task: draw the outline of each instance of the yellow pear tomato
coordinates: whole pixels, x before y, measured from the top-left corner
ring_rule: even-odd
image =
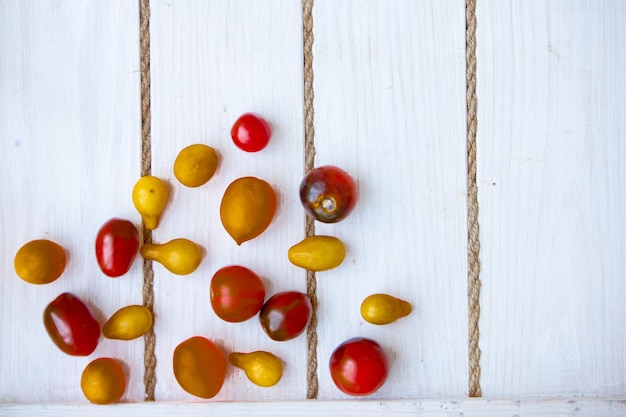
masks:
[[[158,177],[148,175],[140,178],[136,183],[133,189],[132,195],[132,199],[135,207],[141,216],[145,226],[148,230],[153,230],[157,228],[162,214],[169,200],[169,189],[167,183]]]
[[[102,328],[103,336],[109,339],[128,340],[135,339],[147,333],[153,325],[153,317],[152,313],[147,307],[140,305],[129,305],[118,310],[106,321]]]
[[[412,305],[408,302],[387,294],[374,294],[365,298],[362,303],[360,309],[361,315],[367,322],[378,325],[384,325],[389,324],[397,320],[410,314],[412,310]]]
[[[327,236],[317,235],[306,237],[304,240],[293,246],[288,251],[288,258],[291,263],[302,268],[313,271],[322,271],[332,269],[340,265],[343,261],[345,257],[345,247],[341,240],[332,236]]]

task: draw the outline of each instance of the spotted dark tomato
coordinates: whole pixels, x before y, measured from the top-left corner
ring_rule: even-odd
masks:
[[[374,340],[359,337],[347,340],[338,346],[331,355],[329,366],[332,379],[336,386],[344,393],[354,396],[365,396],[376,392],[385,382],[389,373],[389,362],[383,348]]]
[[[56,346],[62,351],[69,355],[78,356],[87,356],[93,352],[97,346],[100,336],[100,326],[97,320],[93,316],[88,308],[78,297],[73,294],[65,292],[61,294],[48,305],[44,311],[43,319],[45,328],[50,337]]]
[[[230,265],[222,268],[216,272],[212,278],[210,285],[210,299],[212,307],[217,316],[226,321],[231,322],[242,322],[251,318],[259,312],[264,302],[265,296],[265,290],[263,282],[257,274],[251,270],[242,266],[236,265]]]
[[[270,338],[277,341],[285,341],[290,340],[300,335],[306,328],[312,316],[312,306],[310,298],[306,294],[295,291],[286,291],[274,295],[267,300],[261,309],[259,316],[262,327]]]
[[[136,256],[139,246],[139,233],[134,224],[127,220],[117,218],[113,218],[108,221],[102,226],[98,232],[95,243],[95,249],[97,261],[100,268],[104,274],[110,277],[118,277],[124,275],[130,268]]]
[[[231,137],[235,145],[246,152],[257,152],[265,148],[268,144],[272,134],[271,127],[267,121],[261,116],[255,113],[245,113],[236,120],[231,129]]]
[[[301,202],[307,214],[319,221],[326,223],[336,223],[346,218],[353,210],[357,203],[359,195],[358,186],[352,177],[342,169],[331,165],[318,167],[312,170],[304,177],[300,185],[299,193]]]

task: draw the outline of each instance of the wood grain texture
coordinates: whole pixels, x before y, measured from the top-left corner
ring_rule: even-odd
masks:
[[[626,106],[626,62],[624,21],[626,9],[621,1],[481,2],[478,18],[479,106],[479,187],[483,285],[481,334],[483,391],[486,396],[571,395],[623,395],[626,391],[626,275],[623,264],[626,257],[626,120],[623,113]]]
[[[153,234],[155,242],[163,242],[179,236],[194,240],[205,248],[206,256],[200,268],[190,276],[172,276],[159,265],[155,265],[155,292],[157,371],[156,400],[194,400],[179,387],[172,374],[171,356],[176,345],[192,335],[203,335],[217,342],[224,352],[262,350],[273,352],[285,361],[284,379],[274,388],[264,389],[251,384],[241,370],[230,366],[224,387],[214,400],[304,399],[306,394],[306,339],[303,335],[295,340],[280,343],[270,340],[263,331],[256,317],[240,324],[226,323],[214,314],[209,301],[209,287],[212,276],[221,267],[232,264],[243,265],[257,272],[264,280],[267,297],[284,290],[305,291],[305,273],[287,262],[287,249],[304,236],[303,212],[296,192],[303,173],[302,66],[302,24],[300,3],[295,1],[264,2],[247,0],[231,2],[215,1],[169,2],[155,1],[151,3],[152,131],[152,173],[168,180],[173,190],[171,204],[164,215],[162,224]],[[224,191],[231,181],[250,174],[268,181],[277,191],[279,200],[277,213],[270,227],[260,237],[238,246],[220,223],[219,208]],[[205,143],[217,149],[221,157],[220,165],[213,179],[203,187],[192,189],[182,186],[172,175],[173,160],[182,148],[193,143]],[[273,136],[267,148],[257,153],[245,153],[233,144],[230,135],[231,126],[240,115],[252,110],[266,117],[273,127]]]
[[[134,401],[142,400],[142,363],[143,345],[141,340],[123,343],[103,339],[92,356],[79,358],[65,355],[52,344],[43,326],[42,313],[47,304],[64,291],[73,292],[87,302],[101,323],[119,308],[132,303],[141,303],[141,268],[138,260],[126,277],[109,279],[98,269],[94,249],[95,237],[100,226],[111,217],[127,218],[140,223],[131,201],[132,185],[139,174],[140,154],[138,83],[137,4],[122,1],[0,2],[0,165],[0,294],[0,376],[0,402],[51,402],[84,400],[79,385],[81,372],[88,362],[98,356],[113,356],[123,361],[129,373],[129,386],[125,398]],[[65,247],[69,260],[65,273],[52,284],[41,286],[27,284],[18,278],[13,269],[13,256],[24,243],[37,238],[49,238]]]
[[[319,301],[318,353],[319,359],[320,398],[347,398],[333,384],[328,371],[328,360],[335,347],[348,338],[362,335],[379,341],[390,354],[392,367],[389,380],[373,398],[446,397],[466,394],[468,377],[467,342],[467,303],[465,111],[465,55],[464,2],[454,0],[431,3],[402,1],[374,2],[316,0],[314,10],[315,135],[316,166],[337,165],[353,175],[360,187],[360,200],[355,210],[347,219],[332,225],[316,223],[316,233],[337,236],[347,245],[346,261],[338,268],[317,274]],[[363,321],[359,313],[360,302],[368,295],[381,292],[401,297],[413,305],[414,313],[388,326],[375,326]]]

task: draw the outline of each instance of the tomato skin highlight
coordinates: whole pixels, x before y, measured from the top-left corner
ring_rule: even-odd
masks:
[[[69,355],[76,356],[87,356],[93,352],[97,346],[100,336],[100,326],[87,307],[79,298],[70,293],[62,293],[45,308],[43,317],[46,330],[52,340],[59,349]]]
[[[95,246],[96,257],[100,268],[104,274],[112,278],[119,277],[128,272],[136,256],[139,246],[139,233],[134,224],[127,220],[116,218],[112,218],[105,223],[100,229],[96,237]]]
[[[265,289],[262,281],[256,273],[247,268],[237,265],[230,265],[222,268],[215,273],[211,281],[210,288],[210,299],[212,307],[217,316],[226,321],[235,323],[242,322],[251,318],[258,313],[263,305],[265,298]]]
[[[274,295],[267,300],[261,309],[259,316],[262,328],[271,339],[277,341],[285,341],[293,339],[301,334],[306,328],[312,316],[312,305],[309,295],[295,291],[286,291]]]
[[[261,116],[255,113],[245,113],[236,120],[231,129],[231,137],[235,145],[239,148],[247,152],[257,152],[265,148],[269,142],[272,133],[269,123]]]
[[[339,345],[331,355],[329,366],[332,379],[336,386],[344,393],[354,396],[365,396],[376,392],[386,381],[389,371],[389,362],[384,350],[376,341],[366,338],[357,337],[348,340]]]
[[[182,342],[175,348],[173,356],[173,369],[175,378],[181,387],[187,392],[195,396],[206,399],[211,398],[218,394],[221,389],[225,379],[227,365],[226,358],[217,346],[209,339],[199,336],[194,336]]]
[[[316,168],[312,170],[305,176],[301,182],[299,191],[301,202],[307,214],[320,222],[329,223],[336,223],[346,218],[354,209],[358,201],[359,193],[357,184],[349,174],[340,168],[330,165]]]

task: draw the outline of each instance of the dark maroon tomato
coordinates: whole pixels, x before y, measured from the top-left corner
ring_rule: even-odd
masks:
[[[246,113],[239,117],[231,128],[231,137],[236,146],[247,152],[257,152],[265,148],[269,142],[271,135],[271,128],[268,122],[259,115],[254,113]]]
[[[351,176],[343,170],[335,166],[328,166],[320,167],[312,170],[305,176],[300,185],[300,199],[306,212],[312,217],[317,220],[326,223],[333,223],[341,221],[351,213],[357,203],[359,194],[357,185]]]
[[[130,268],[136,256],[139,246],[139,234],[135,225],[128,220],[113,218],[108,221],[102,226],[97,235],[95,243],[95,250],[98,263],[103,273],[110,277],[118,277],[124,275]]]
[[[353,338],[339,345],[331,355],[329,366],[332,379],[337,387],[346,394],[356,396],[363,396],[371,394],[378,390],[384,383],[388,377],[389,369],[388,359],[383,349],[376,341],[365,338]]]
[[[277,341],[285,341],[293,339],[302,333],[308,325],[312,315],[312,306],[310,298],[305,294],[294,291],[288,291],[275,294],[267,300],[261,309],[259,317],[261,325],[270,338]]]
[[[46,307],[43,318],[45,327],[50,337],[60,350],[70,355],[77,356],[87,356],[94,351],[98,343],[100,336],[100,327],[98,322],[92,315],[84,303],[77,297],[70,293],[62,293]]]
[[[265,298],[265,289],[263,283],[257,274],[249,269],[242,266],[234,265],[222,268],[215,273],[211,281],[210,288],[210,298],[213,309],[217,316],[226,321],[231,322],[242,322],[249,319],[258,313],[262,306]]]

